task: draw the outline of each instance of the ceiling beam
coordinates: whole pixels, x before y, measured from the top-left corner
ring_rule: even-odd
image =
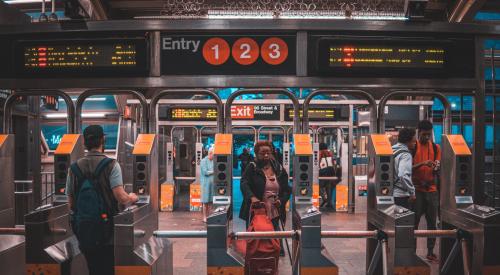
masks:
[[[19,24],[26,24],[31,22],[31,18],[24,13],[17,9],[1,1],[0,2],[0,23],[1,25],[6,24],[4,25]]]
[[[105,6],[101,0],[79,0],[80,6],[83,8],[90,18],[92,20],[108,20],[109,18]]]
[[[453,23],[472,22],[476,14],[488,0],[458,0],[455,6],[451,12],[448,19],[449,22]]]

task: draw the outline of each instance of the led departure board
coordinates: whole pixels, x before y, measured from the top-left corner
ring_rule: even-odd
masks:
[[[309,54],[309,70],[312,75],[339,77],[384,77],[395,78],[399,77],[418,78],[461,77],[474,77],[474,58],[474,44],[472,40],[450,39],[442,40],[438,39],[402,37],[357,37],[341,36],[337,37],[321,36],[311,36],[309,43],[317,47],[311,47]]]
[[[445,60],[444,57],[445,49],[442,47],[425,46],[419,47],[391,46],[379,45],[331,44],[329,50],[329,67],[344,67],[348,68],[355,67],[371,67],[384,68],[388,67],[397,68],[436,68],[440,69],[444,67]]]
[[[16,65],[19,73],[32,74],[47,74],[51,75],[68,74],[99,74],[103,73],[120,76],[122,74],[147,72],[147,59],[145,39],[105,39],[103,40],[72,40],[64,41],[60,40],[48,41],[27,41],[19,42],[16,48]]]
[[[348,120],[348,112],[347,115],[343,112],[342,108],[309,108],[308,112],[310,121],[335,121]],[[293,108],[287,108],[285,114],[285,121],[293,121],[294,113]],[[303,113],[302,110],[299,110],[300,119]]]
[[[188,120],[197,121],[213,121],[217,120],[217,112],[216,108],[203,107],[197,108],[169,108],[167,116],[168,120],[177,121],[184,121]]]
[[[134,44],[123,43],[125,44],[103,45],[76,45],[66,46],[62,45],[52,46],[37,46],[24,48],[24,66],[27,68],[57,68],[86,67],[113,67],[134,66],[137,64],[136,59],[136,49]]]

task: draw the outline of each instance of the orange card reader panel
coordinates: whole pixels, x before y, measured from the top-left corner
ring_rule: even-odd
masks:
[[[231,155],[232,153],[233,134],[216,134],[215,137],[214,150],[214,154],[219,155]]]
[[[370,137],[375,150],[376,155],[392,155],[393,153],[392,147],[390,142],[388,136],[384,134],[371,134]]]
[[[56,155],[71,154],[71,153],[74,149],[80,136],[80,134],[64,134],[61,140],[54,153]]]
[[[446,135],[450,143],[453,150],[456,155],[471,155],[471,152],[469,148],[462,135]]]
[[[152,152],[152,150],[156,134],[139,134],[139,135],[135,144],[133,152],[133,155],[150,155]]]
[[[2,146],[6,139],[7,139],[8,135],[0,135],[0,148]]]
[[[309,134],[294,134],[293,136],[294,140],[295,154],[298,155],[311,155],[313,154],[312,147],[311,138]]]

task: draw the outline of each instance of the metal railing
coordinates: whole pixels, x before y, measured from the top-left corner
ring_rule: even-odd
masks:
[[[54,172],[52,171],[43,171],[45,172],[41,172],[41,182],[42,186],[41,190],[42,194],[41,205],[51,204],[53,202],[55,191],[55,185]]]

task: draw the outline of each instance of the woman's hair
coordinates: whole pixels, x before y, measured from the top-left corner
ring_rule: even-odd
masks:
[[[327,150],[328,149],[328,145],[325,143],[320,143],[319,146],[319,150]]]
[[[274,147],[272,143],[268,141],[259,141],[255,144],[254,149],[254,151],[256,155],[259,153],[261,147],[265,147],[266,146],[270,148],[272,152],[274,149]]]

